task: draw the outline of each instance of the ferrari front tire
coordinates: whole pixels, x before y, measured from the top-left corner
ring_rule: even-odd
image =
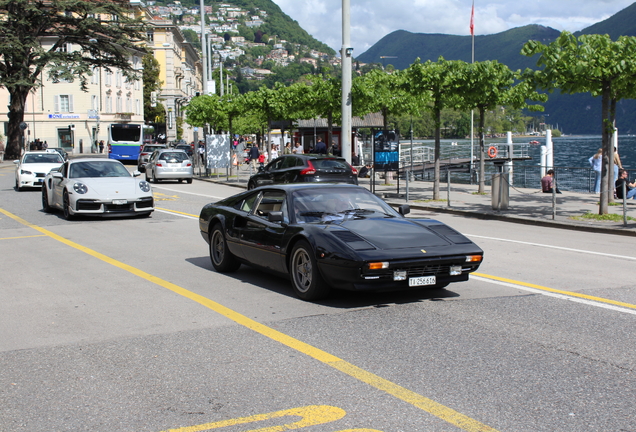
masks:
[[[217,223],[213,228],[210,236],[209,251],[211,262],[216,271],[223,273],[234,272],[239,268],[241,264],[233,254],[229,251],[221,223]]]
[[[308,242],[302,240],[295,244],[292,250],[289,269],[293,288],[297,296],[302,299],[311,301],[324,298],[329,294],[330,288],[324,280],[318,268],[316,259],[312,249]]]

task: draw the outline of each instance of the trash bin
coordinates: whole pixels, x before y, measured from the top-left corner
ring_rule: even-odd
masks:
[[[493,210],[507,210],[509,206],[509,185],[506,177],[508,173],[499,173],[497,174],[493,174],[492,179],[492,189],[491,193],[492,199],[492,206]]]

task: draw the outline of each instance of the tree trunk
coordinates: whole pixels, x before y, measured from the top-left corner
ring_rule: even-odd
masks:
[[[484,133],[485,127],[485,109],[481,108],[479,110],[480,117],[479,122],[478,134],[479,132],[479,182],[478,193],[482,194],[485,193],[485,137]]]
[[[610,151],[608,154],[609,161],[608,170],[608,181],[607,185],[608,193],[608,204],[614,202],[615,179],[614,178],[614,158],[615,150],[613,142],[613,137],[616,127],[616,99],[611,97],[609,113],[608,127],[610,127],[609,136],[609,147]]]
[[[7,142],[5,150],[5,160],[12,160],[20,158],[24,143],[22,142],[24,132],[20,129],[20,125],[23,121],[24,115],[24,109],[30,88],[20,86],[9,90],[10,100],[9,110],[10,116],[7,129]]]
[[[608,214],[609,198],[610,191],[613,195],[614,188],[612,187],[611,191],[608,188],[610,173],[613,178],[613,172],[609,173],[610,163],[610,153],[613,153],[610,131],[611,125],[609,116],[610,108],[610,97],[611,93],[609,84],[604,84],[602,92],[602,163],[601,184],[599,208],[599,214],[601,215]]]
[[[327,142],[325,143],[328,150],[331,148],[331,144],[333,140],[333,113],[330,111],[327,117],[328,123],[328,129]],[[315,144],[314,142],[314,152],[315,150],[316,142]],[[341,143],[342,141],[342,134],[341,136]],[[341,130],[342,132],[342,127]]]
[[[433,199],[438,200],[440,195],[439,191],[440,187],[440,176],[441,142],[441,109],[435,107],[434,111],[435,121],[435,137],[434,160],[434,180]]]

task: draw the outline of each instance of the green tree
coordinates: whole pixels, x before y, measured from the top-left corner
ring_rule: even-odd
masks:
[[[465,65],[465,70],[461,77],[459,85],[456,89],[460,98],[457,105],[466,110],[476,109],[479,114],[478,132],[479,136],[479,193],[485,193],[485,125],[487,112],[498,109],[503,105],[518,109],[528,106],[526,100],[536,100],[543,101],[547,100],[546,95],[539,95],[528,81],[523,81],[514,86],[515,79],[519,78],[519,74],[512,71],[507,66],[495,61],[483,61]],[[543,110],[540,106],[533,105],[529,107],[534,110]]]
[[[47,70],[52,81],[66,80],[71,81],[78,80],[82,89],[86,90],[92,66],[108,69],[120,69],[130,82],[138,78],[130,59],[132,52],[144,53],[145,49],[138,44],[145,39],[145,27],[140,17],[135,17],[128,0],[0,0],[0,86],[7,89],[10,97],[8,135],[6,158],[19,158],[20,124],[23,120],[26,99],[30,91],[40,85],[42,71]],[[55,42],[46,50],[41,42],[48,39]],[[80,50],[67,51],[68,43]]]
[[[160,74],[160,65],[153,55],[149,53],[144,56],[142,60],[143,70],[143,82],[144,86],[143,90],[144,102],[144,119],[146,123],[155,123],[159,118],[161,122],[165,122],[165,108],[163,104],[153,98],[153,94],[158,95],[161,88],[162,83],[159,78]]]
[[[544,68],[537,71],[526,71],[526,78],[548,92],[558,88],[563,93],[569,94],[590,92],[593,96],[601,96],[602,110],[602,137],[603,159],[599,214],[607,214],[609,205],[613,198],[614,183],[613,178],[613,164],[614,150],[610,140],[615,128],[615,108],[618,101],[624,98],[636,98],[636,87],[632,84],[636,74],[636,37],[622,36],[615,42],[607,35],[583,35],[578,38],[567,32],[563,32],[556,40],[547,46],[537,41],[530,41],[525,44],[521,52],[528,57],[540,53],[537,65]]]
[[[441,57],[435,62],[428,61],[422,64],[418,58],[403,74],[402,87],[416,97],[420,98],[422,103],[429,102],[425,107],[432,112],[435,124],[434,179],[433,199],[439,199],[440,164],[441,142],[441,113],[444,108],[453,108],[459,105],[460,79],[465,73],[467,64],[462,61],[448,61]]]

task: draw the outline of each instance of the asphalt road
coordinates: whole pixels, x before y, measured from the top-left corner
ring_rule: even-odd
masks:
[[[154,187],[157,209],[149,219],[81,219],[67,223],[59,213],[42,213],[39,192],[15,192],[13,166],[5,162],[0,167],[0,431],[257,431],[300,430],[304,432],[535,431],[636,431],[636,360],[634,353],[636,309],[635,254],[632,238],[421,213],[447,223],[469,236],[485,250],[485,261],[475,277],[446,289],[403,293],[361,294],[337,292],[331,299],[313,305],[294,298],[289,282],[244,266],[236,274],[222,275],[212,270],[206,245],[198,231],[197,215],[204,204],[238,192],[235,188],[197,181],[192,184],[163,183]]]

